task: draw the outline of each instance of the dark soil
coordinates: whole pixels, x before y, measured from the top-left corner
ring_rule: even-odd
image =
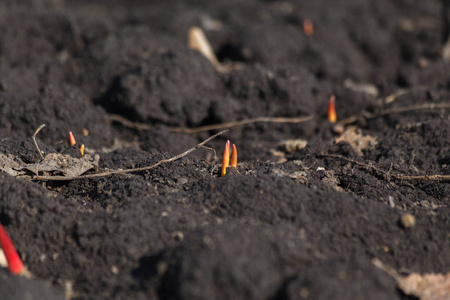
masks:
[[[314,117],[309,121],[297,124],[257,123],[231,128],[229,132],[208,143],[217,153],[202,148],[187,156],[148,171],[90,179],[57,182],[20,179],[0,172],[0,222],[8,232],[34,279],[13,276],[5,269],[0,270],[0,299],[268,299],[407,299],[391,276],[371,263],[375,257],[400,274],[450,271],[450,185],[449,181],[403,180],[391,175],[450,175],[450,109],[441,105],[450,103],[450,64],[440,55],[450,31],[449,1],[428,0],[208,1],[156,1],[8,0],[0,2],[0,153],[33,164],[41,161],[31,137],[37,128],[45,122],[46,126],[36,137],[43,153],[63,153],[78,156],[77,145],[86,144],[86,153],[100,155],[99,171],[144,167],[185,151],[218,131],[190,134],[173,132],[173,127],[195,127],[259,117]],[[187,31],[192,25],[203,28],[221,62],[241,65],[227,73],[219,72],[198,52],[187,47]],[[342,130],[355,126],[357,132],[377,140],[369,147],[351,146],[351,141],[335,142],[340,130],[327,121],[328,97],[335,93],[338,121],[355,116]],[[220,158],[227,138],[238,147],[239,166],[220,178]],[[299,138],[308,141],[306,148],[289,150],[282,142]],[[314,21],[314,35],[306,36],[302,28],[305,17]],[[407,213],[415,217],[415,226],[406,229],[399,220]],[[111,119],[112,114],[149,128],[138,128]],[[68,147],[68,131],[75,133],[77,146]],[[390,94],[405,90],[393,101],[385,101]],[[378,95],[363,86],[372,83]]]

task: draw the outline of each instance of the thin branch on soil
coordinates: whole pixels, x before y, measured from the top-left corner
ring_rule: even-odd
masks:
[[[415,105],[404,107],[398,107],[390,109],[385,109],[378,113],[370,113],[366,111],[362,112],[363,117],[367,119],[373,119],[378,117],[392,114],[396,114],[414,111],[426,110],[441,109],[450,109],[450,103],[424,103],[426,104]],[[347,125],[356,122],[358,118],[357,114],[349,117],[338,122],[341,125]]]
[[[45,124],[43,124],[39,126],[34,133],[32,137],[33,140],[38,152],[40,155],[43,160],[44,158],[44,157],[38,145],[36,140],[36,136],[45,126]]]
[[[392,277],[397,280],[399,280],[401,279],[401,275],[393,268],[386,265],[379,259],[378,258],[374,258],[373,260],[372,258],[372,262],[375,266],[384,271]]]
[[[387,179],[387,178],[403,181],[434,181],[439,182],[446,181],[450,181],[450,175],[440,175],[436,174],[432,175],[417,175],[415,176],[399,174],[389,174],[389,172],[384,171],[377,168],[371,164],[362,163],[352,159],[350,159],[340,155],[320,155],[317,157],[326,158],[331,158],[338,159],[354,164],[374,173],[375,175],[382,176]]]
[[[171,162],[179,159],[189,154],[199,148],[204,146],[207,143],[213,139],[223,134],[229,130],[224,130],[208,138],[194,147],[182,153],[168,159],[161,160],[154,164],[150,166],[121,170],[112,171],[94,174],[75,176],[67,176],[69,177],[61,176],[34,176],[33,178],[34,180],[49,181],[69,181],[81,179],[89,179],[102,177],[109,176],[115,174],[124,174],[128,173],[146,171],[154,168],[164,163]]]
[[[216,150],[210,147],[204,146],[202,146],[202,148],[212,151],[214,154],[214,160],[213,162],[215,163],[217,159],[217,155]]]
[[[399,107],[385,110],[380,113],[380,115],[384,115],[400,113],[408,112],[413,111],[429,109],[429,110],[438,109],[450,109],[450,103],[425,103],[427,104],[415,105],[407,107]]]
[[[121,124],[126,127],[135,129],[140,130],[150,130],[152,127],[150,125],[143,123],[133,122],[127,119],[120,115],[112,114],[111,114],[106,117],[108,120],[117,122]]]
[[[259,117],[237,121],[234,121],[225,123],[209,125],[192,128],[176,127],[171,127],[168,129],[172,132],[186,133],[190,134],[195,133],[214,130],[228,129],[234,127],[248,124],[261,122],[272,123],[302,123],[311,120],[314,116],[306,116],[304,117],[294,118],[272,117]],[[142,123],[138,123],[130,121],[123,117],[119,115],[109,115],[107,119],[118,122],[127,127],[132,128],[139,130],[150,130],[151,126],[147,124]]]
[[[193,128],[171,127],[170,131],[174,132],[191,133],[195,133],[213,130],[228,129],[234,127],[248,124],[261,122],[274,123],[300,123],[305,122],[311,120],[314,116],[304,116],[306,117],[293,118],[271,117],[259,117],[237,121],[234,121],[225,123],[209,125]]]
[[[406,94],[414,92],[418,92],[427,90],[427,88],[425,87],[417,87],[419,88],[409,89],[400,89],[391,94],[384,98],[384,103],[387,104],[394,102],[397,99],[401,96],[405,95]]]

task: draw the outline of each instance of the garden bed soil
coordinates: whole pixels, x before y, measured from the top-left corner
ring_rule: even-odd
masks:
[[[450,176],[450,65],[443,53],[449,32],[450,16],[447,1],[366,1],[362,0],[278,1],[68,1],[49,0],[16,2],[11,0],[0,3],[0,155],[27,164],[42,162],[31,136],[42,123],[47,125],[35,136],[43,154],[60,153],[79,158],[79,145],[84,144],[88,155],[100,155],[99,165],[87,174],[149,166],[190,149],[219,130],[183,134],[182,129],[262,117],[313,117],[302,123],[274,123],[260,122],[236,126],[206,145],[217,152],[203,148],[149,170],[87,179],[48,181],[0,173],[0,223],[5,227],[33,278],[28,280],[0,269],[0,294],[10,299],[415,299],[401,292],[393,275],[372,263],[376,258],[399,275],[450,272],[450,184],[445,175]],[[235,67],[220,73],[201,53],[187,47],[187,30],[192,26],[202,27],[221,63]],[[221,156],[227,139],[238,147],[239,165],[220,177]],[[335,94],[338,121],[350,120],[335,124],[326,121],[329,95]],[[314,21],[314,34],[308,37],[302,29],[305,18]],[[77,144],[68,146],[68,132],[73,131]],[[401,219],[412,214],[415,222],[412,226]],[[441,175],[444,180],[434,181],[428,175]]]

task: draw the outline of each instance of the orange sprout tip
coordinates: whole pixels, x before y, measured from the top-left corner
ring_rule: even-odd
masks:
[[[332,123],[335,123],[337,120],[336,112],[335,107],[335,96],[333,95],[331,95],[329,99],[328,108],[328,121]]]
[[[233,144],[232,146],[231,161],[230,165],[233,167],[237,167],[237,150],[235,145]]]
[[[70,130],[69,132],[69,141],[71,146],[74,146],[76,143],[76,141],[72,132]]]
[[[222,173],[221,171],[222,176],[226,175],[226,170],[229,165],[230,155],[230,143],[229,139],[226,143],[223,156],[222,167]]]
[[[309,19],[305,19],[303,22],[303,30],[305,35],[308,36],[312,36],[314,32],[314,27],[313,22]]]

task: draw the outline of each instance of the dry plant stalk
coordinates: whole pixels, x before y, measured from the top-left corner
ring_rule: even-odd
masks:
[[[317,157],[324,158],[330,158],[339,159],[356,165],[374,173],[376,175],[381,176],[387,179],[390,179],[402,181],[428,181],[445,182],[450,181],[450,175],[441,175],[437,174],[431,175],[415,175],[391,174],[388,172],[381,170],[370,164],[363,163],[340,155],[320,155]]]
[[[269,123],[302,123],[313,119],[313,116],[304,116],[306,117],[293,118],[273,117],[275,118],[269,117],[258,117],[249,119],[245,119],[240,121],[236,121],[218,124],[202,126],[194,128],[188,128],[174,127],[170,128],[170,131],[174,132],[191,133],[195,133],[213,130],[217,130],[222,129],[254,123],[264,122]]]
[[[309,121],[314,118],[311,116],[306,116],[304,117],[293,118],[275,117],[259,117],[217,124],[208,125],[197,127],[192,128],[178,127],[171,127],[168,129],[172,132],[185,133],[190,134],[214,130],[228,129],[233,127],[245,125],[255,123],[301,123]],[[118,122],[127,127],[132,128],[139,130],[149,130],[152,128],[150,125],[142,123],[136,123],[128,120],[122,116],[118,115],[109,115],[108,118],[109,120]]]
[[[426,103],[424,104],[414,105],[403,107],[397,107],[389,109],[385,109],[378,113],[370,113],[366,111],[363,111],[362,114],[365,119],[374,119],[378,117],[394,114],[405,113],[415,111],[427,110],[442,109],[450,109],[450,103]],[[337,123],[343,125],[347,125],[355,122],[359,119],[357,115],[353,115]]]
[[[385,110],[380,113],[381,116],[398,113],[402,113],[414,111],[439,109],[450,109],[450,103],[424,103],[426,104],[414,105],[407,107],[399,107]]]
[[[36,140],[36,136],[45,126],[45,124],[43,124],[39,126],[34,133],[32,137],[32,138],[37,149],[39,154],[43,160],[44,158],[44,157],[38,145]]]

